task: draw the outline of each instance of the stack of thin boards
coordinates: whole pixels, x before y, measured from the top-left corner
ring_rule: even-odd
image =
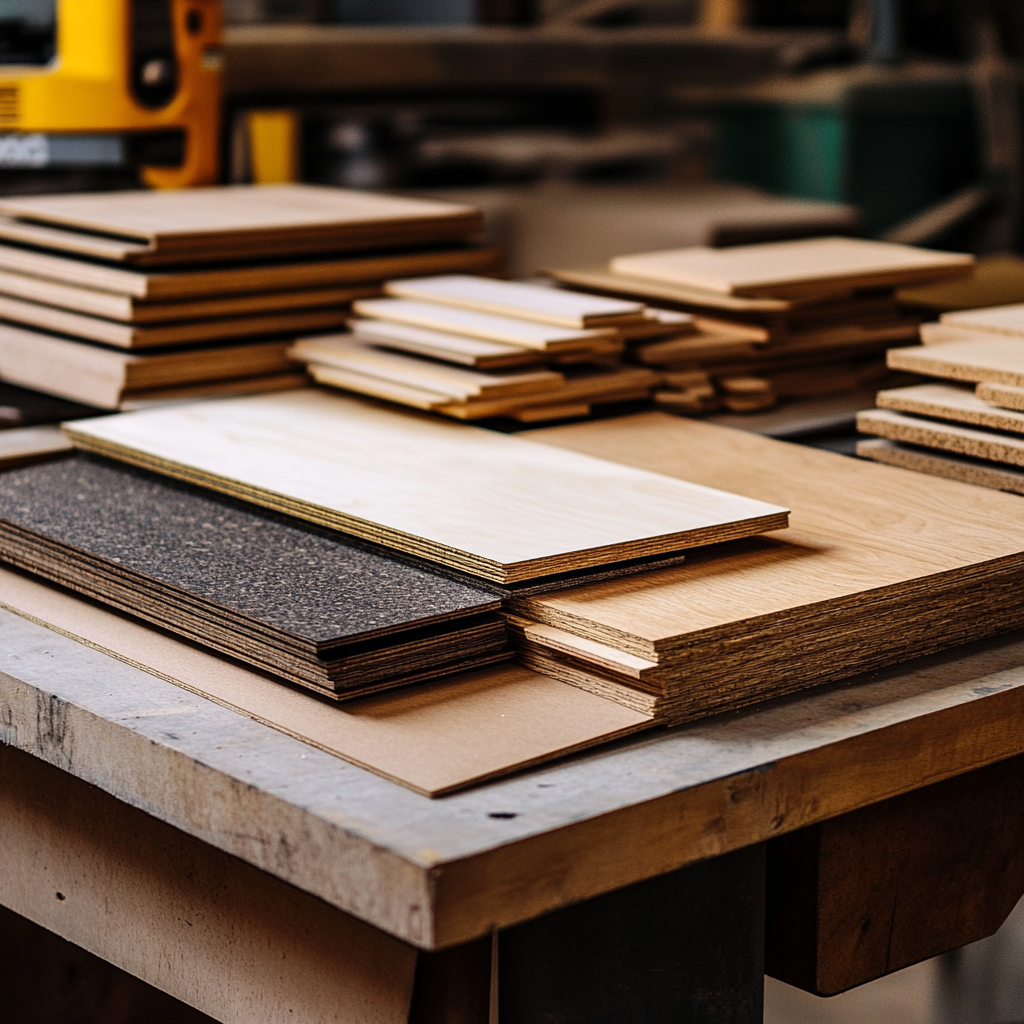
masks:
[[[261,187],[239,186],[171,192],[134,192],[6,198],[0,201],[0,379],[110,410],[152,401],[272,390],[304,384],[307,378],[285,352],[296,335],[343,325],[353,299],[379,294],[381,280],[395,275],[453,271],[496,272],[500,253],[467,244],[482,227],[481,215],[470,207],[303,185]]]
[[[974,257],[851,238],[821,238],[716,249],[700,247],[616,257],[606,269],[553,271],[551,275],[566,285],[655,302],[704,317],[701,333],[636,345],[631,352],[639,363],[659,368],[664,381],[654,397],[664,408],[689,414],[723,408],[736,412],[763,411],[782,399],[839,393],[886,380],[885,349],[916,337],[918,317],[902,313],[896,299],[897,287],[971,275]]]
[[[877,408],[858,414],[858,430],[876,437],[858,442],[858,454],[884,463],[982,486],[1024,494],[1024,304],[945,313],[938,322],[921,326],[922,346],[892,350],[889,354],[890,365],[935,379],[926,384],[880,391],[876,399]]]
[[[625,336],[671,332],[691,319],[683,314],[655,314],[640,302],[564,292],[550,287],[495,280],[460,273],[386,282],[384,298],[360,299],[352,305],[359,317],[350,322],[351,333],[301,339],[291,351],[318,382],[467,421],[503,417],[528,422],[587,416],[592,406],[648,398],[659,377],[651,369],[620,364]]]

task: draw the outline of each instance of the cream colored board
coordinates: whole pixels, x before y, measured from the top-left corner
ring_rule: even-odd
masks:
[[[986,382],[976,385],[975,392],[978,398],[989,404],[1002,408],[1024,412],[1024,386],[1018,386]]]
[[[553,327],[528,321],[428,303],[396,298],[358,300],[353,305],[354,311],[363,316],[407,324],[432,330],[457,334],[544,351],[555,351],[568,348],[581,348],[600,340],[615,339],[618,332],[607,328],[585,330]]]
[[[720,293],[750,296],[787,297],[813,293],[825,294],[850,288],[893,286],[949,277],[970,275],[975,257],[965,254],[947,253],[864,239],[829,237],[721,248],[697,247],[616,257],[610,264],[610,271],[677,285],[696,287]]]
[[[385,290],[388,294],[404,298],[448,305],[569,328],[582,329],[607,325],[621,320],[642,322],[645,307],[641,303],[580,294],[543,286],[495,280],[467,275],[445,275],[385,282]]]
[[[1007,434],[1000,434],[944,422],[911,416],[883,409],[876,409],[858,413],[857,426],[860,432],[930,448],[934,448],[976,458],[1012,465],[1024,466],[1024,438]]]
[[[443,394],[408,385],[385,380],[379,377],[322,364],[310,363],[307,367],[308,372],[316,383],[424,411],[436,411],[450,402],[450,398]]]
[[[857,441],[857,454],[862,457],[893,466],[942,478],[1002,491],[1024,495],[1024,471],[1018,470],[984,461],[950,453],[941,454],[908,446],[881,438]]]
[[[57,425],[41,425],[0,430],[0,470],[57,455],[73,449],[71,444]]]
[[[990,335],[974,339],[957,340],[906,348],[890,349],[887,358],[888,367],[931,376],[973,383],[992,383],[1024,386],[1024,343],[1015,340]]]
[[[1017,338],[1024,342],[1024,304],[1013,304],[993,307],[943,313],[940,317],[940,322],[951,327],[975,331],[999,334]]]
[[[0,603],[5,607],[310,744],[424,794],[434,797],[652,725],[650,718],[518,666],[507,663],[349,703],[338,707],[105,609],[8,570],[0,569]]]
[[[1019,434],[1024,434],[1024,413],[997,408],[979,398],[971,388],[944,384],[925,384],[916,386],[880,391],[877,396],[876,403],[878,407],[925,417],[930,417]]]
[[[106,417],[65,426],[75,445],[154,469],[501,582],[512,582],[677,550],[781,527],[788,519],[784,508],[599,460],[559,451],[514,438],[314,390],[199,404],[170,410]]]

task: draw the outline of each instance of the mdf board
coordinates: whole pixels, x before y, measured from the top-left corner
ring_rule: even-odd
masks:
[[[482,215],[476,209],[462,205],[302,184],[266,186],[228,186],[172,191],[139,191],[3,198],[0,213],[11,219],[0,224],[0,237],[112,260],[136,263],[200,262],[402,245],[465,239],[483,231]]]
[[[942,478],[1011,493],[1024,495],[1024,470],[1018,470],[1011,467],[952,453],[940,452],[878,438],[857,441],[857,456],[889,465]]]
[[[1007,384],[1019,387],[1024,386],[1024,341],[992,336],[980,337],[890,350],[887,357],[888,365],[892,368],[946,379],[977,383]]]
[[[918,416],[930,417],[1019,434],[1024,434],[1024,413],[997,408],[977,397],[972,389],[943,384],[926,384],[911,387],[879,391],[875,401],[879,408],[908,413]]]
[[[1018,583],[1024,560],[1024,506],[1018,498],[711,425],[651,413],[617,420],[551,428],[528,435],[538,441],[723,488],[738,487],[761,500],[788,503],[793,509],[789,531],[690,554],[685,567],[511,601],[515,614],[567,634],[655,664],[632,676],[633,688],[655,694],[668,721],[691,718],[867,671],[1024,624],[1024,596]],[[626,673],[605,671],[580,645],[576,655],[549,654],[578,685],[631,683]]]
[[[941,324],[973,331],[986,332],[1014,337],[1024,341],[1024,304],[1013,304],[994,307],[943,313],[940,318]]]
[[[393,296],[476,310],[481,312],[513,317],[564,327],[581,329],[642,321],[644,312],[642,303],[574,293],[548,287],[474,277],[467,275],[446,275],[385,282],[385,291]]]
[[[8,245],[0,244],[0,269],[68,285],[89,288],[150,302],[177,301],[227,295],[252,295],[272,291],[334,287],[380,281],[390,277],[451,271],[486,273],[500,270],[502,254],[500,249],[468,247],[413,249],[407,251],[359,254],[337,259],[299,260],[239,264],[217,267],[146,271]]]
[[[176,407],[67,425],[65,429],[77,446],[105,454],[498,582],[511,583],[689,548],[785,526],[788,514],[783,508],[607,462],[538,446],[523,440],[315,390]]]
[[[907,415],[885,409],[876,409],[858,413],[857,427],[860,432],[930,448],[935,448],[977,458],[1024,467],[1024,437],[987,431],[945,422]]]
[[[829,294],[857,288],[881,288],[951,277],[967,276],[973,271],[974,257],[968,254],[946,253],[896,244],[843,237],[821,238],[722,248],[698,247],[615,257],[609,265],[612,272],[732,295],[789,298]]]
[[[0,568],[0,604],[13,611],[343,759],[428,796],[438,796],[652,726],[651,718],[571,686],[508,663],[336,706],[329,706],[316,696],[281,685],[259,673],[39,582]]]

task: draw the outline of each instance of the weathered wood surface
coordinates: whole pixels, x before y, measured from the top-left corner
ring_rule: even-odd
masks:
[[[423,949],[454,945],[555,909],[841,814],[1024,751],[1024,634],[1018,632],[819,691],[648,736],[441,800],[429,800],[10,613],[0,613],[0,741],[28,751],[129,803]]]

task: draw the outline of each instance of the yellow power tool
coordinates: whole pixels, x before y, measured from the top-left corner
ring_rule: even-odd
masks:
[[[219,176],[222,94],[222,12],[220,0],[0,0],[0,169],[26,171],[55,170],[139,172],[144,183],[161,189],[216,183]]]

